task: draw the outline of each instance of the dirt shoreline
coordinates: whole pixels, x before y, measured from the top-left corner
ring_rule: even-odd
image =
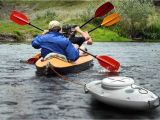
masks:
[[[0,33],[0,41],[9,42],[15,42],[19,41],[19,37],[16,35],[12,34]]]
[[[0,42],[30,42],[31,41],[33,37],[32,36],[27,34],[23,36],[15,35],[17,34],[5,33],[0,33]]]

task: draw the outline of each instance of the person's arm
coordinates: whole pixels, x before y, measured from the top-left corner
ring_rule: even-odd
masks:
[[[89,36],[89,38],[90,39],[86,40],[88,45],[92,45],[93,42],[91,37],[89,35],[87,31],[84,33],[87,33],[85,34]]]
[[[76,28],[75,26],[75,31],[81,34],[85,39],[86,42],[87,40],[87,44],[91,45],[92,44],[92,40],[90,36],[87,31],[85,32],[81,30],[79,26],[77,26]]]
[[[35,37],[32,41],[32,47],[36,48],[34,49],[39,49],[41,47],[40,44],[40,36]]]

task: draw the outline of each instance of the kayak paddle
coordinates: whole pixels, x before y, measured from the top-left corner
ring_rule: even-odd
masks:
[[[31,64],[35,64],[37,60],[41,57],[41,54],[39,53],[35,55],[27,60],[26,63]]]
[[[98,56],[99,55],[94,55],[85,51],[86,50],[79,49],[82,51],[96,58],[101,66],[107,69],[112,72],[114,72],[118,71],[119,67],[120,67],[120,63],[112,58],[108,56],[104,55]],[[119,14],[115,13],[112,14],[104,18],[101,24],[101,25],[98,26],[94,28],[87,32],[89,33],[93,31],[102,26],[110,26],[115,24],[119,22],[120,20],[121,19]]]
[[[27,24],[33,27],[35,27],[35,28],[40,30],[43,31],[42,29],[36,26],[35,26],[29,22],[28,18],[27,17],[27,16],[20,12],[14,10],[14,12],[13,10],[10,16],[10,19],[14,22],[20,25],[26,25]]]
[[[108,56],[104,55],[98,56],[99,55],[94,55],[80,48],[79,47],[80,50],[92,56],[97,59],[100,65],[111,72],[117,72],[120,66],[120,63],[112,58]]]
[[[95,13],[94,17],[93,17],[86,22],[82,25],[79,27],[82,28],[83,27],[92,20],[96,18],[97,17],[102,17],[103,16],[113,9],[115,7],[109,2],[107,2],[105,3],[98,8]]]
[[[85,52],[94,57],[98,60],[99,64],[106,69],[107,69],[112,72],[116,72],[119,69],[120,63],[115,60],[112,58],[108,56],[102,55],[104,56],[98,56],[92,55],[92,54],[85,51],[79,48],[81,51]],[[21,12],[13,11],[10,16],[10,19],[14,22],[20,25],[25,25],[27,24],[32,26],[42,31],[43,31],[42,29],[37,27],[33,25],[29,22],[27,17],[23,14]],[[112,15],[108,16],[105,18],[104,19],[100,26],[99,26],[95,28],[94,29],[94,30],[103,25],[108,26],[110,26],[116,23],[120,20],[120,16],[119,15],[115,13],[116,14],[110,14]],[[33,56],[33,60],[31,57],[28,61],[30,62],[28,63],[34,63],[37,59],[38,61],[38,57],[36,60]],[[93,30],[93,29],[89,31],[90,32],[94,31]]]
[[[94,28],[87,32],[89,33],[102,26],[110,26],[119,22],[121,18],[119,14],[115,13],[114,13],[110,15],[106,17],[105,17],[100,25]]]
[[[107,2],[105,3],[98,8],[95,13],[95,15],[82,25],[79,27],[81,28],[85,26],[87,24],[94,19],[98,17],[102,17],[103,16],[113,9],[114,9],[114,6],[109,2]],[[75,31],[71,33],[71,35],[75,35],[77,33]]]

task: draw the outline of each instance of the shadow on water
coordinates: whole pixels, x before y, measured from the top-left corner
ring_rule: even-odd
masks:
[[[90,107],[90,112],[89,112],[91,116],[93,116],[94,119],[104,119],[108,118],[115,119],[147,119],[145,118],[149,119],[153,119],[157,117],[155,116],[159,116],[160,113],[155,109],[156,110],[148,111],[141,111],[133,110],[125,108],[120,108],[112,106],[110,106],[98,101],[93,98],[92,97],[91,105],[90,103],[91,109]]]

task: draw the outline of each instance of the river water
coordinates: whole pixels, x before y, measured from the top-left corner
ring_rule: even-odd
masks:
[[[115,108],[111,106],[106,105],[96,100],[89,94],[85,94],[82,86],[66,81],[57,77],[36,76],[35,72],[36,70],[35,66],[23,63],[20,63],[20,60],[25,60],[33,55],[39,51],[34,49],[33,49],[30,44],[24,44],[20,43],[16,44],[11,44],[0,44],[0,111],[0,120],[39,120],[48,119],[48,120],[55,119],[96,119],[160,119],[160,107],[152,111],[133,111],[125,109]],[[115,59],[121,63],[121,71],[117,75],[130,77],[134,79],[137,85],[139,85],[148,89],[160,96],[160,43],[96,43],[92,46],[87,46],[89,52],[98,55],[108,55]],[[73,80],[86,83],[90,82],[94,80],[101,80],[106,77],[114,75],[110,74],[103,69],[95,58],[93,67],[85,71],[75,74],[70,74],[66,76]]]

